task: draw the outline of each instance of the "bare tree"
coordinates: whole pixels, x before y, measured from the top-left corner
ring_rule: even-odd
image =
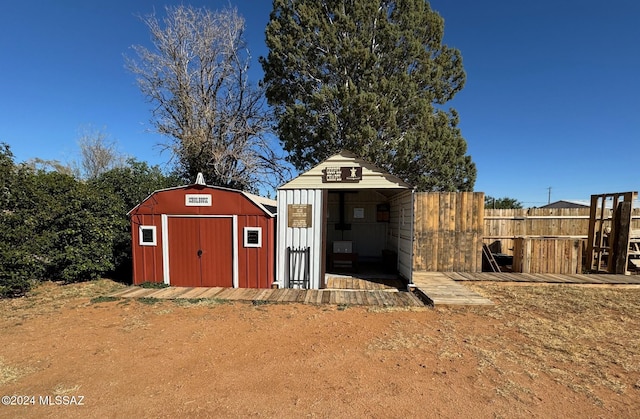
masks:
[[[54,159],[43,159],[36,157],[31,159],[30,159],[25,162],[26,166],[30,168],[35,171],[52,171],[71,176],[75,176],[77,174],[73,163],[71,164],[66,164]]]
[[[76,171],[78,176],[85,179],[89,179],[94,178],[105,172],[115,168],[124,166],[126,162],[126,156],[117,150],[117,142],[110,138],[104,129],[96,129],[92,127],[86,127],[81,130],[78,141],[78,145],[80,149],[80,161]]]
[[[257,190],[261,187],[276,185],[285,178],[284,160],[276,149],[277,143],[270,130],[273,119],[265,100],[263,90],[248,80],[250,56],[243,39],[244,19],[232,8],[217,12],[189,6],[166,7],[166,17],[160,21],[153,14],[142,19],[150,30],[153,50],[140,45],[133,46],[137,59],[127,58],[127,68],[137,76],[137,82],[142,92],[154,106],[152,123],[156,131],[171,139],[163,146],[172,151],[182,175],[193,180],[198,172],[203,172],[208,183],[245,190]]]

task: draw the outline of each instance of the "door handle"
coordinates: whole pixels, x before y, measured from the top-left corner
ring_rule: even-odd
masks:
[[[200,248],[197,252],[197,256],[200,258],[202,255],[203,252]]]

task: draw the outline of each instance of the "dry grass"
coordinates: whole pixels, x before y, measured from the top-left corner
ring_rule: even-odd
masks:
[[[4,360],[0,358],[0,385],[8,384],[32,372],[34,370],[29,367],[22,367],[18,366],[10,365],[4,362]]]
[[[396,330],[388,333],[384,333],[383,336],[377,338],[368,346],[367,350],[377,350],[392,351],[419,348],[429,346],[433,343],[430,337],[420,334],[408,334],[400,330]]]
[[[125,285],[110,280],[102,279],[88,282],[64,285],[58,283],[48,282],[41,283],[28,293],[25,297],[13,299],[0,299],[0,311],[5,319],[11,319],[19,321],[38,316],[52,314],[65,307],[89,304],[91,298],[103,297],[125,287]]]
[[[52,391],[53,395],[59,396],[64,395],[73,395],[77,394],[81,387],[80,385],[76,385],[70,386],[62,384],[58,384]]]
[[[180,298],[172,301],[176,306],[181,307],[201,306],[212,307],[217,306],[223,304],[228,304],[230,301],[213,298],[199,298],[191,299]]]
[[[410,352],[422,351],[433,354],[435,361],[454,365],[459,360],[477,365],[478,376],[493,389],[498,397],[522,401],[535,399],[535,382],[542,377],[549,377],[560,385],[590,398],[595,404],[602,405],[603,390],[637,400],[640,393],[640,288],[586,287],[567,285],[536,285],[516,286],[504,284],[465,284],[493,300],[496,306],[440,309],[424,308],[363,308],[361,313],[407,312],[407,320],[414,311],[421,311],[431,320],[427,323],[416,320],[414,325],[396,320],[381,334],[368,343],[367,351]],[[120,329],[129,332],[147,328],[149,320],[136,311],[139,306],[153,307],[156,315],[165,315],[177,310],[206,306],[216,307],[223,302],[216,300],[184,300],[172,302],[143,301],[127,299],[99,302],[96,298],[108,295],[124,286],[107,280],[72,285],[42,284],[26,297],[13,300],[0,300],[0,309],[6,324],[19,324],[25,319],[54,314],[62,308],[92,306],[99,310],[118,305],[129,313]],[[12,382],[29,373],[29,369],[3,363],[0,358],[0,384]],[[247,304],[245,310],[260,310],[264,308]],[[321,310],[339,311],[335,306],[324,306]],[[466,325],[472,321],[481,329]],[[292,317],[297,315],[292,304]],[[320,311],[313,316],[322,316]]]
[[[495,319],[495,333],[475,337],[476,341],[473,347],[479,359],[479,369],[490,368],[502,376],[509,375],[504,365],[520,365],[529,377],[534,378],[541,374],[546,374],[562,385],[589,396],[597,403],[601,403],[594,390],[598,388],[605,388],[618,394],[636,394],[640,375],[640,289],[591,288],[575,286],[539,286],[476,285],[478,291],[490,295],[498,304],[491,311],[472,309],[468,310]]]

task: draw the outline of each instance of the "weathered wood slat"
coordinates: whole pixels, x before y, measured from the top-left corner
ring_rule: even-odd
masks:
[[[429,271],[463,271],[476,272],[481,270],[481,252],[484,217],[484,194],[476,192],[443,193],[439,192],[415,193],[414,202],[414,246],[413,269]]]
[[[269,295],[272,291],[272,289],[258,289],[256,294],[250,299],[253,301],[263,301],[265,300],[267,295]]]
[[[590,233],[594,233],[594,226],[590,226],[590,207],[582,208],[495,209],[485,209],[483,230],[484,242],[490,245],[496,241],[501,247],[501,252],[512,256],[514,247],[514,238],[519,237],[552,237],[582,239],[587,239]],[[633,208],[631,225],[631,229],[640,229],[640,208]],[[611,215],[611,209],[607,208],[597,212],[598,217],[607,220]]]
[[[343,298],[344,304],[351,305],[353,304],[352,299],[353,296],[355,291],[346,291],[344,292],[343,293]]]
[[[347,304],[352,305],[357,305],[357,299],[356,294],[361,291],[356,290],[354,291],[352,291],[346,292],[346,298]]]
[[[395,299],[400,300],[403,306],[406,307],[412,306],[412,302],[409,298],[409,292],[398,292],[394,293],[395,295]]]
[[[420,292],[436,305],[492,305],[493,303],[488,299],[456,282],[444,275],[438,273],[428,272],[413,272],[413,281],[418,292]]]
[[[253,300],[265,290],[261,289],[246,289],[248,290],[247,292],[246,299],[251,300]]]
[[[472,281],[505,282],[540,283],[556,283],[579,284],[608,284],[612,285],[619,284],[640,284],[640,275],[625,275],[603,274],[548,274],[538,273],[534,274],[512,273],[494,273],[484,272],[482,273],[476,273],[460,275],[456,275],[455,280],[459,282]]]
[[[231,295],[234,293],[234,289],[232,288],[224,288],[216,294],[216,298],[223,299],[227,299],[227,296]]]
[[[294,289],[285,289],[284,292],[281,293],[277,300],[277,302],[281,303],[283,302],[287,302],[291,300],[291,295],[295,293],[296,290]]]
[[[195,287],[190,290],[190,291],[183,293],[180,297],[180,298],[191,299],[196,299],[201,298],[199,297],[209,289],[205,287]]]
[[[372,291],[370,290],[366,290],[368,291],[364,291],[362,295],[363,303],[364,305],[371,306],[375,305],[375,297],[374,299],[371,295]]]
[[[287,303],[361,305],[388,307],[407,307],[423,305],[422,301],[412,293],[397,291],[391,287],[362,279],[341,277],[342,285],[353,289],[332,289],[312,290],[290,289],[238,289],[217,287],[213,288],[200,287],[188,288],[173,287],[158,289],[132,287],[114,292],[112,296],[122,298],[199,299],[213,298],[240,301],[263,301]],[[504,272],[500,273],[482,272],[414,272],[414,284],[418,291],[423,293],[437,305],[467,305],[490,304],[489,300],[465,287],[459,283],[474,281],[503,282],[614,285],[619,284],[640,286],[640,275],[584,274],[566,274],[518,273]]]
[[[311,290],[295,289],[254,289],[248,288],[238,289],[217,287],[213,288],[201,287],[172,287],[160,289],[151,289],[136,287],[131,287],[113,293],[112,296],[126,296],[124,298],[149,297],[163,299],[203,299],[212,298],[233,301],[263,301],[281,303],[326,304],[362,306],[392,306],[396,307],[423,306],[422,302],[410,293],[406,292],[400,292],[392,288],[368,290],[362,289]],[[357,280],[351,283],[347,280],[343,285],[350,286],[365,286],[366,281]]]
[[[255,289],[251,289],[247,288],[245,289],[237,289],[237,291],[234,295],[234,300],[243,301],[252,301],[254,296],[256,295]]]
[[[212,287],[214,288],[209,288],[207,291],[200,295],[200,298],[216,298],[219,293],[225,289],[226,288],[220,287]]]
[[[317,297],[318,290],[307,290],[305,294],[304,293],[304,298],[302,302],[306,304],[314,304]]]
[[[283,289],[274,289],[267,297],[265,301],[276,302],[280,296],[285,290]]]
[[[300,297],[306,290],[297,289],[293,289],[291,293],[289,294],[287,299],[283,300],[283,302],[289,302],[293,303],[298,301]]]
[[[136,291],[142,288],[134,287],[128,287],[110,294],[111,297],[123,297]]]
[[[366,305],[364,301],[364,292],[366,291],[359,291],[355,293],[356,300],[354,304],[361,305]]]
[[[513,271],[524,273],[559,273],[576,274],[582,271],[582,249],[586,246],[586,241],[581,239],[553,238],[539,238],[521,237],[514,240],[513,263]]]
[[[174,298],[179,295],[180,295],[186,291],[190,290],[192,288],[172,287],[168,287],[160,289],[150,289],[151,292],[145,295],[146,298],[154,298],[165,299]]]
[[[126,292],[121,292],[119,291],[116,296],[124,298],[134,298],[148,294],[154,291],[154,290],[147,289],[138,287],[131,287],[126,290]]]
[[[218,298],[232,301],[241,299],[242,290],[236,289],[228,289],[218,295]]]
[[[382,305],[386,307],[392,306],[393,304],[390,297],[388,293],[382,291],[378,291],[380,297],[383,303]]]

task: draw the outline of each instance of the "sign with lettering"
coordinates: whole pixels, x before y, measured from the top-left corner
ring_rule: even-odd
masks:
[[[356,166],[349,167],[326,167],[323,171],[323,183],[338,182],[356,183],[362,181],[362,167]]]
[[[185,194],[185,206],[212,206],[212,194]]]
[[[312,227],[312,204],[289,204],[287,207],[287,211],[288,227],[295,228],[308,228]]]

